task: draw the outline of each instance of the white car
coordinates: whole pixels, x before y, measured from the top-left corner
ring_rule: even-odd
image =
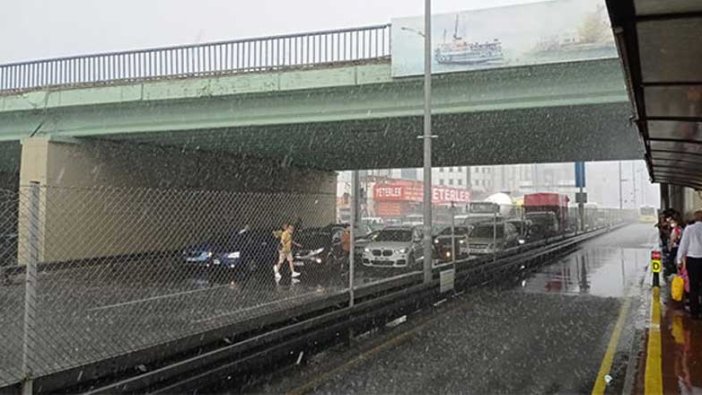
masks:
[[[364,248],[362,256],[362,264],[367,267],[404,268],[412,268],[423,259],[423,252],[422,243],[423,235],[421,227],[400,226],[398,227],[388,227],[378,231],[374,238]]]

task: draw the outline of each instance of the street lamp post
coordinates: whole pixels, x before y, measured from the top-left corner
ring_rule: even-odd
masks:
[[[423,271],[425,284],[432,281],[432,177],[431,170],[432,170],[431,143],[432,136],[431,131],[431,0],[425,0],[424,25],[424,111],[423,134],[423,147],[424,151],[423,166],[423,257]]]
[[[632,161],[632,179],[633,199],[633,208],[636,208],[637,204],[636,185],[635,166],[635,162]]]

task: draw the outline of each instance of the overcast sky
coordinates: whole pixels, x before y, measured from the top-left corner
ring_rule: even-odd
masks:
[[[424,0],[183,0],[0,0],[0,64],[11,62],[69,55],[192,43],[366,25],[388,23],[394,17],[422,15]],[[539,0],[433,0],[433,12],[446,12],[534,2]]]

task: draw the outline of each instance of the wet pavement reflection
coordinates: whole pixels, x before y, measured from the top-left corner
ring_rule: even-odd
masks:
[[[605,297],[624,297],[633,284],[642,277],[647,266],[650,255],[650,249],[654,247],[656,234],[654,228],[648,224],[635,224],[622,229],[614,230],[598,239],[583,244],[578,250],[535,272],[522,282],[524,292],[537,292],[576,294],[586,294]]]
[[[702,321],[691,319],[683,303],[670,300],[669,288],[664,286],[661,292],[663,301],[661,323],[660,327],[661,331],[662,361],[663,391],[667,394],[702,394]]]

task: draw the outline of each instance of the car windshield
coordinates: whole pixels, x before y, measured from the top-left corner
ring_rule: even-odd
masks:
[[[481,214],[494,213],[496,205],[493,203],[487,203],[480,202],[476,203],[471,203],[470,206],[470,213]]]
[[[553,224],[556,219],[555,216],[547,214],[535,214],[533,215],[528,215],[527,218],[534,223],[549,225]]]
[[[455,226],[453,230],[453,234],[458,235],[464,235],[468,233],[469,233],[469,228],[465,226]],[[438,234],[441,235],[451,235],[452,231],[451,227],[449,227],[444,229]]]
[[[315,249],[323,246],[327,244],[331,241],[331,234],[328,228],[307,228],[293,234],[293,240],[294,240],[302,245],[307,249]]]
[[[481,225],[477,226],[470,232],[469,237],[472,238],[493,238],[496,233],[496,238],[502,238],[504,234],[504,226],[500,224],[497,225],[495,229],[492,224],[488,225]]]
[[[378,232],[373,241],[380,242],[402,242],[411,241],[412,237],[412,231],[410,230],[399,229],[387,230],[388,229]]]
[[[363,235],[360,237],[359,238],[371,241],[377,240],[376,239],[381,231],[374,231],[364,235]]]

